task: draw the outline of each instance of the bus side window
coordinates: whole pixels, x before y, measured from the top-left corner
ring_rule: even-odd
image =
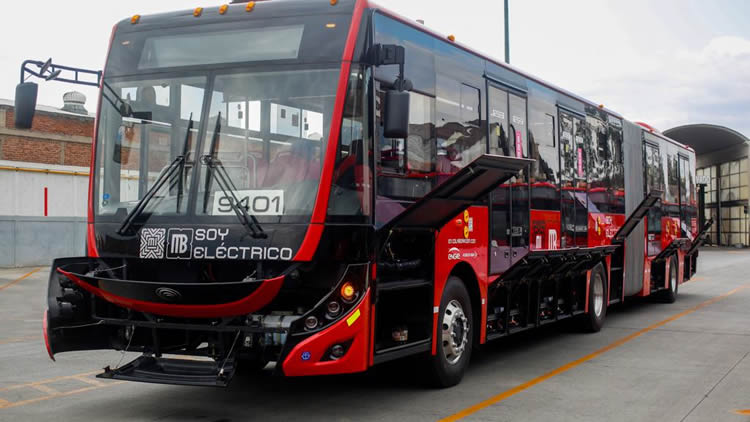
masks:
[[[445,179],[474,160],[486,151],[485,132],[481,130],[480,91],[473,87],[459,82],[447,76],[438,74],[437,79],[437,122],[438,162],[437,171],[439,179]]]
[[[409,133],[407,139],[391,139],[383,136],[382,115],[382,109],[384,102],[385,90],[378,83],[376,111],[376,137],[378,145],[378,195],[381,197],[410,202],[420,198],[429,192],[434,186],[434,174],[436,163],[436,148],[434,119],[435,98],[412,91],[410,93],[410,106]]]

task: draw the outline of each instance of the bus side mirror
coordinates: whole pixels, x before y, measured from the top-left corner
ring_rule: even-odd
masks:
[[[15,95],[15,108],[14,112],[15,120],[15,127],[19,129],[31,129],[37,101],[38,85],[32,82],[25,82],[17,85]]]
[[[376,66],[389,65],[399,65],[399,75],[392,88],[386,92],[384,115],[384,136],[388,138],[405,139],[408,135],[409,111],[409,94],[408,92],[411,88],[411,82],[405,79],[404,71],[405,59],[405,47],[393,44],[375,44],[371,52],[371,60]]]
[[[385,108],[384,115],[384,136],[387,138],[406,139],[408,135],[410,97],[408,92],[391,89],[386,92]]]

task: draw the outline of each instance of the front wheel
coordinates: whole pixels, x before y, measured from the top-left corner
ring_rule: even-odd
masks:
[[[607,280],[603,265],[599,262],[591,271],[588,293],[588,307],[589,311],[582,318],[584,330],[590,332],[596,332],[600,331],[603,325],[606,314],[608,302]]]
[[[453,386],[460,382],[470,359],[472,350],[473,316],[469,294],[463,282],[459,278],[451,276],[446,283],[441,300],[438,319],[437,342],[436,355],[430,355],[431,373],[435,386],[443,388]]]

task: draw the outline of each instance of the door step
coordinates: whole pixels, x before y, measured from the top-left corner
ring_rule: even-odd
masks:
[[[230,359],[225,362],[201,361],[155,357],[143,355],[131,362],[119,368],[113,369],[109,367],[105,368],[103,373],[99,374],[97,378],[164,384],[196,386],[227,387],[237,369],[234,360]]]

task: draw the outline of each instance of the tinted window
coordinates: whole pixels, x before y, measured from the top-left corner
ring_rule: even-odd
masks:
[[[376,13],[374,18],[375,26],[375,43],[382,44],[396,44],[405,47],[405,77],[411,81],[415,90],[434,95],[435,91],[435,60],[433,50],[435,41],[433,37],[392,19]],[[389,83],[394,82],[398,76],[398,66],[380,66],[375,68],[375,76],[378,80]]]
[[[526,108],[526,99],[510,93],[509,98],[509,103],[510,117],[509,121],[510,127],[511,144],[513,145],[516,157],[527,157],[526,145],[527,135]]]
[[[661,150],[666,166],[666,180],[667,184],[664,199],[665,211],[669,217],[679,217],[679,206],[680,200],[679,195],[680,191],[679,168],[679,161],[676,146],[669,143],[664,142]]]
[[[410,108],[409,133],[406,140],[385,138],[383,134],[382,109],[385,92],[376,81],[376,130],[378,149],[378,170],[376,218],[378,224],[382,225],[400,212],[409,203],[423,196],[433,188],[435,182],[436,160],[436,146],[434,121],[435,98],[410,91]]]
[[[480,93],[478,89],[459,82],[447,76],[438,75],[436,115],[437,121],[438,171],[441,175],[454,173],[475,159],[486,151],[484,131],[480,129],[481,121],[480,104]]]
[[[336,221],[356,223],[369,223],[372,212],[372,138],[367,122],[369,98],[367,86],[370,79],[369,71],[361,69],[353,70],[349,83],[341,128],[327,216],[328,221]]]
[[[133,26],[128,23],[118,27],[105,68],[107,75],[133,75],[144,69],[245,62],[266,63],[273,61],[284,63],[317,63],[341,60],[351,15],[308,16],[257,19],[250,17],[242,21],[215,25],[197,23],[193,25],[142,30],[140,25]]]
[[[643,153],[644,158],[645,180],[645,194],[657,191],[663,191],[664,180],[663,175],[663,163],[661,154],[658,145],[650,142],[644,142]],[[647,253],[651,256],[657,254],[661,249],[661,240],[660,236],[662,229],[662,210],[661,206],[655,206],[650,209],[647,216]],[[651,140],[656,141],[656,139]]]
[[[545,112],[545,108],[533,102],[530,106],[529,125],[529,139],[530,157],[536,161],[532,164],[531,175],[532,192],[531,201],[531,208],[538,209],[559,210],[560,206],[559,190],[558,186],[559,180],[559,161],[558,150],[555,140],[555,117]]]
[[[609,122],[609,143],[612,149],[613,159],[612,165],[610,169],[610,195],[614,195],[614,198],[610,198],[611,212],[625,214],[625,180],[623,150],[623,134],[622,123],[620,119],[610,116],[608,120]]]
[[[507,92],[491,86],[488,91],[489,99],[489,114],[488,118],[490,127],[490,153],[498,155],[509,156],[513,155],[514,151],[509,142],[508,133],[508,111],[508,96]]]

